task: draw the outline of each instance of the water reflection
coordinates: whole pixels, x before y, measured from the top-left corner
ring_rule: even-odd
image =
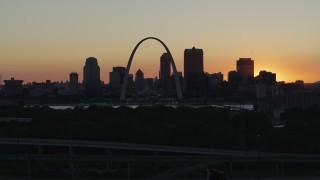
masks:
[[[52,109],[59,110],[74,109],[77,107],[81,107],[79,108],[85,109],[91,106],[107,107],[118,108],[122,106],[124,107],[128,107],[134,109],[135,109],[141,105],[136,104],[124,105],[103,104],[98,104],[100,105],[94,104],[77,104],[75,105],[41,105],[38,107],[42,107],[47,106]],[[216,105],[218,104],[200,105],[195,105],[186,104],[182,105],[164,105],[162,106],[176,108],[180,106],[195,108],[209,107],[226,108],[230,109],[231,110],[237,110],[241,109],[248,110],[253,110],[254,108],[252,104],[228,104],[220,105],[222,104]],[[146,106],[154,106],[152,105],[143,105]],[[32,107],[34,106],[30,106],[28,107]]]

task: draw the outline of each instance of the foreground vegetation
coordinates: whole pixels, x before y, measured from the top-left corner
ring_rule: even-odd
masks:
[[[293,153],[320,153],[320,123],[319,119],[320,115],[320,111],[319,107],[312,107],[306,110],[289,110],[282,114],[282,119],[285,123],[285,128],[273,128],[271,120],[266,114],[245,111],[236,113],[226,109],[209,107],[197,108],[181,107],[175,108],[159,106],[157,107],[140,107],[133,109],[125,107],[121,107],[116,109],[109,107],[90,107],[85,109],[80,107],[74,109],[60,110],[55,110],[48,107],[0,107],[0,117],[24,117],[32,118],[32,123],[22,123],[14,122],[0,123],[0,137],[50,138],[51,139],[72,139],[104,141],[167,145],[230,149],[249,150],[253,150],[260,149],[264,151],[286,152]]]

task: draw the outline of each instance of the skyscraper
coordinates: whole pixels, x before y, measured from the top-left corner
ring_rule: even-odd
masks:
[[[86,94],[89,96],[97,96],[101,95],[101,90],[100,71],[100,67],[98,66],[98,62],[96,58],[92,57],[90,57],[86,59],[86,62],[84,68],[84,76],[83,81],[85,88]]]
[[[239,58],[239,60],[237,60],[237,71],[239,74],[241,78],[240,84],[241,83],[243,85],[247,85],[253,82],[254,74],[254,61],[249,58]]]
[[[184,54],[184,73],[186,85],[186,89],[188,93],[189,94],[193,96],[200,96],[204,95],[205,92],[207,87],[206,86],[206,75],[204,74],[203,67],[203,50],[201,49],[197,49],[194,47],[191,49],[185,49]]]
[[[241,78],[238,72],[236,71],[230,71],[228,74],[228,82],[231,92],[233,92],[233,93],[238,91],[238,87],[240,83],[241,79]]]
[[[118,95],[120,93],[121,87],[123,83],[125,72],[125,67],[116,66],[118,67],[113,67],[113,71],[109,73],[109,90],[111,94]]]
[[[203,72],[203,50],[201,49],[197,49],[194,47],[191,49],[185,49],[184,54],[184,75],[186,79],[189,75],[204,73]]]
[[[5,80],[5,85],[4,90],[5,96],[17,96],[22,95],[23,89],[22,91],[22,86],[23,80],[16,80],[13,78],[9,79],[11,80]]]
[[[228,82],[231,83],[235,84],[239,83],[240,79],[240,76],[238,72],[236,71],[230,71],[228,74]]]
[[[113,71],[109,73],[109,85],[113,87],[116,87],[120,85],[121,84],[120,81],[120,74],[117,72]]]
[[[257,76],[255,80],[256,80],[257,83],[261,83],[269,85],[275,84],[276,82],[276,74],[271,72],[265,71],[260,71],[258,76]]]
[[[159,78],[160,80],[164,80],[170,77],[171,73],[170,55],[167,53],[163,53],[163,54],[160,58],[160,71]]]
[[[124,78],[125,74],[125,70],[126,68],[125,67],[117,66],[118,67],[113,67],[113,72],[117,72],[118,73],[120,77],[119,76],[120,80],[119,78],[120,81],[119,81],[121,85],[122,85]]]
[[[69,86],[71,94],[76,94],[78,91],[79,82],[78,79],[78,73],[74,72],[71,72],[69,76],[70,86]]]
[[[130,94],[134,93],[135,85],[134,81],[133,74],[128,74],[127,89],[127,93]]]
[[[169,54],[167,53],[163,53],[163,54],[160,58],[160,67],[159,80],[159,84],[163,89],[164,90],[168,90],[168,85],[171,74],[171,67],[170,58],[171,58]]]
[[[135,86],[137,91],[143,91],[144,89],[144,74],[140,69],[136,72],[135,81]]]
[[[92,57],[90,57],[86,59],[86,62],[84,67],[84,71],[83,75],[84,75],[83,82],[85,85],[88,81],[92,81],[92,80],[96,81],[100,81],[100,67],[98,66],[98,62],[96,58]]]
[[[211,90],[214,91],[218,90],[216,89],[221,89],[223,81],[223,75],[220,71],[219,73],[208,74],[209,81]]]

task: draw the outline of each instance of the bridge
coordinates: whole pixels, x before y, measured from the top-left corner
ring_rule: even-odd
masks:
[[[261,163],[272,164],[274,171],[274,175],[278,175],[284,168],[284,164],[293,163],[305,163],[309,164],[320,163],[320,155],[296,154],[263,152],[257,151],[243,151],[216,149],[172,146],[125,143],[75,140],[36,139],[23,138],[0,138],[0,146],[16,146],[17,152],[6,153],[0,152],[0,161],[8,161],[17,162],[18,164],[27,163],[29,168],[31,169],[31,162],[68,162],[71,174],[73,175],[75,171],[75,163],[80,162],[96,163],[103,162],[113,163],[116,162],[127,163],[128,169],[128,177],[130,177],[130,169],[133,163],[154,163],[155,167],[160,163],[199,164],[199,167],[209,166],[211,164],[228,164],[228,174],[232,175],[234,164],[241,164],[249,172],[249,163],[254,164]],[[74,150],[78,148],[101,149],[105,150],[103,154],[76,154]],[[44,147],[58,147],[66,149],[66,153],[62,154],[52,154],[44,152]],[[37,152],[30,153],[22,152],[20,149],[25,146],[31,146],[36,148]],[[129,151],[129,154],[112,154],[112,151],[116,151],[121,150]],[[173,172],[169,172],[172,174],[177,174]],[[184,170],[180,170],[179,171],[184,172]]]
[[[5,144],[18,145],[24,145],[47,146],[58,146],[72,148],[78,147],[93,148],[111,149],[130,150],[142,151],[161,152],[168,152],[184,154],[200,155],[213,156],[227,156],[235,158],[244,157],[257,157],[257,151],[238,151],[234,150],[212,149],[205,148],[185,147],[175,146],[155,145],[124,143],[106,142],[96,141],[72,140],[41,139],[23,138],[0,138],[0,144],[5,145]],[[270,158],[272,157],[277,158],[281,157],[284,158],[302,158],[309,159],[320,160],[320,155],[300,154],[277,153],[263,152],[259,152],[259,157],[263,157]]]

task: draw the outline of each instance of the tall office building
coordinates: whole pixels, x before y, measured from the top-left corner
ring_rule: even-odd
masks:
[[[99,67],[97,59],[93,57],[90,57],[86,59],[86,62],[83,71],[84,71],[83,75],[84,74],[83,82],[85,87],[86,94],[89,96],[97,96],[101,95],[101,88],[100,71],[100,67]]]
[[[168,89],[169,84],[168,84],[170,79],[171,73],[171,67],[170,58],[171,58],[169,54],[167,53],[163,53],[163,54],[160,58],[160,65],[159,82],[159,86],[162,87],[163,90],[167,91]]]
[[[197,49],[194,47],[191,49],[185,49],[184,54],[184,74],[186,85],[186,89],[188,94],[192,96],[203,96],[206,91],[207,87],[206,86],[206,75],[204,74],[203,67],[203,50],[201,49]]]
[[[240,76],[238,72],[236,71],[230,71],[228,74],[228,82],[231,83],[235,84],[240,82]]]
[[[159,78],[160,80],[164,80],[170,78],[171,74],[171,69],[170,58],[171,58],[169,54],[167,53],[163,53],[163,54],[160,58],[160,71]]]
[[[133,74],[128,74],[127,87],[127,94],[129,94],[129,95],[133,93],[134,93],[135,87],[134,79]]]
[[[144,89],[144,74],[140,69],[136,72],[135,81],[135,86],[137,91],[143,91]]]
[[[215,73],[211,74],[208,75],[209,81],[210,86],[211,90],[216,91],[217,89],[221,89],[223,81],[223,75],[220,71],[219,73]]]
[[[197,49],[194,47],[191,49],[185,49],[184,54],[184,76],[187,77],[190,75],[196,74],[200,74],[203,73],[203,50],[201,49]]]
[[[228,74],[228,83],[230,92],[234,93],[238,91],[239,83],[240,85],[241,78],[238,72],[236,71],[230,71]]]
[[[237,71],[239,74],[241,78],[240,84],[241,83],[243,85],[247,85],[253,82],[254,76],[254,61],[249,58],[239,58],[239,60],[237,60]]]
[[[84,76],[83,81],[85,85],[88,81],[94,80],[96,81],[100,81],[100,67],[99,67],[97,59],[93,57],[90,57],[86,59],[86,62],[84,68],[84,72],[83,74]]]
[[[113,67],[113,72],[117,72],[119,75],[119,83],[122,84],[124,79],[125,73],[126,68],[125,67],[117,66],[118,67]]]
[[[120,74],[117,72],[115,72],[113,71],[109,73],[109,85],[113,87],[116,87],[120,85],[121,84],[120,81]]]
[[[71,94],[76,94],[78,91],[79,86],[78,73],[74,72],[73,72],[69,74],[69,78],[70,84],[69,86]]]
[[[276,74],[271,72],[265,71],[260,71],[258,76],[257,76],[255,80],[256,80],[257,83],[261,83],[269,85],[275,84],[276,82]]]
[[[144,90],[146,91],[150,91],[154,90],[154,79],[152,78],[146,78],[144,81]]]
[[[125,74],[125,67],[116,66],[118,67],[113,67],[113,71],[109,73],[109,89],[111,94],[115,94],[116,95],[120,94],[122,83],[123,85],[123,82]]]
[[[9,79],[11,80],[7,80],[3,81],[5,82],[4,90],[5,96],[17,96],[22,95],[23,90],[22,87],[23,80],[16,80],[13,78]]]
[[[113,72],[109,72],[109,83],[108,90],[110,95],[119,95],[120,93],[121,87],[120,78],[120,74],[118,72],[112,71]]]

